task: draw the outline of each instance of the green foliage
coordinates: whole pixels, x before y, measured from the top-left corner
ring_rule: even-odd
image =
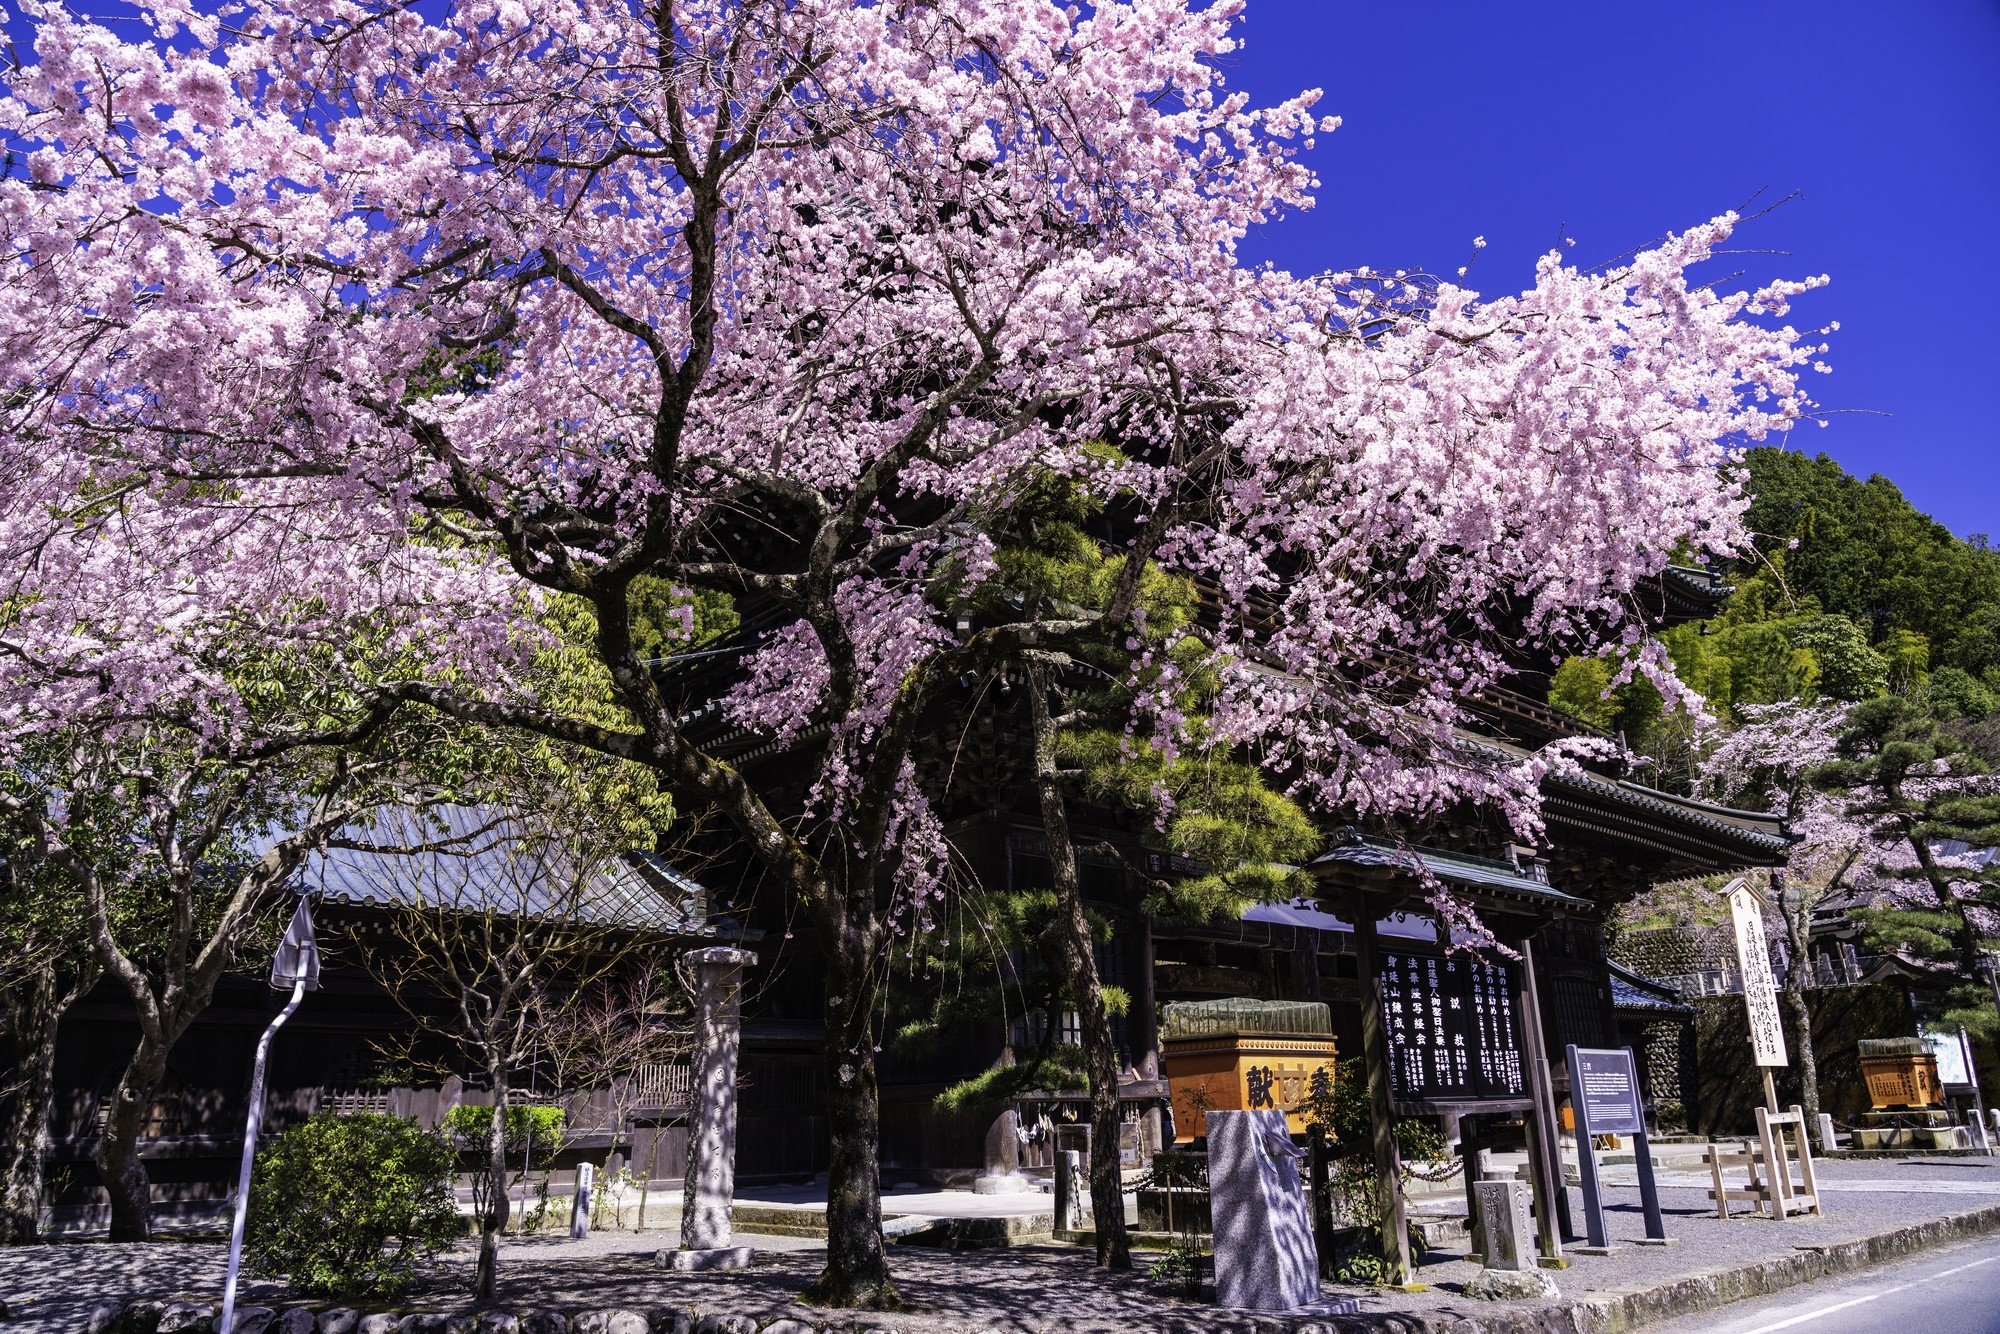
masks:
[[[1786,582],[1796,600],[1812,599],[1823,612],[1846,618],[1864,629],[1868,642],[1880,649],[1895,630],[1922,638],[1929,645],[1929,665],[1958,667],[1976,677],[2000,660],[2000,556],[1980,536],[1964,542],[1910,504],[1890,480],[1878,475],[1864,481],[1850,476],[1825,454],[1811,458],[1771,446],[1749,450],[1745,461],[1752,502],[1746,517],[1765,556],[1783,552]]]
[[[1310,876],[1297,868],[1318,850],[1323,837],[1296,802],[1271,788],[1258,766],[1230,757],[1220,746],[1200,749],[1168,759],[1156,748],[1136,746],[1125,733],[1099,729],[1068,733],[1059,738],[1059,759],[1081,771],[1084,792],[1114,807],[1152,811],[1165,802],[1169,813],[1157,837],[1166,850],[1200,865],[1204,871],[1153,887],[1144,909],[1158,920],[1198,921],[1239,916],[1249,903],[1296,898],[1314,892]]]
[[[708,589],[679,589],[654,576],[639,576],[628,589],[627,601],[632,613],[634,648],[642,661],[697,651],[728,637],[739,628],[740,618],[729,595]]]
[[[374,1114],[341,1116],[323,1112],[279,1135],[255,1160],[248,1211],[245,1259],[253,1272],[288,1278],[295,1289],[309,1295],[391,1295],[408,1287],[423,1264],[453,1241],[461,1229],[452,1191],[457,1151],[443,1134],[422,1130],[414,1121]]]
[[[1846,617],[1822,614],[1798,619],[1785,624],[1787,640],[1810,656],[1807,687],[1817,695],[1843,700],[1861,700],[1880,695],[1889,687],[1890,661],[1870,647],[1862,629]]]
[[[1898,952],[1931,968],[1925,989],[1937,1001],[1962,1009],[1976,988],[1981,950],[1992,947],[1967,909],[1976,904],[1990,911],[2000,906],[2000,868],[1942,867],[1932,849],[1938,841],[1955,840],[1972,847],[2000,846],[2000,794],[1989,780],[1990,768],[1938,714],[1913,698],[1894,694],[1860,703],[1850,710],[1837,740],[1836,757],[1808,775],[1815,787],[1845,796],[1847,816],[1861,822],[1879,844],[1904,843],[1917,864],[1895,874],[1928,888],[1930,900],[1876,908],[1857,913],[1871,948]],[[1992,1021],[1984,1018],[1967,1026],[1984,1030]]]
[[[935,1105],[946,1112],[987,1111],[998,1108],[1023,1095],[1033,1091],[1072,1092],[1087,1089],[1084,1051],[1080,1045],[1052,1042],[1025,1061],[991,1067],[970,1078],[952,1084],[935,1097]]]
[[[1745,479],[1753,500],[1746,519],[1756,534],[1756,551],[1724,572],[1735,591],[1719,615],[1707,622],[1677,626],[1661,635],[1680,677],[1728,719],[1737,706],[1806,698],[1859,702],[1890,692],[1926,695],[1944,715],[1978,719],[1991,710],[2000,680],[2000,556],[1981,536],[1964,542],[1911,506],[1886,478],[1854,479],[1826,456],[1810,459],[1774,447],[1748,451]],[[1550,695],[1553,706],[1600,726],[1620,726],[1636,741],[1656,741],[1628,721],[1610,722],[1623,701],[1599,699],[1610,673],[1563,664]]]
[[[528,1149],[536,1159],[545,1159],[562,1145],[566,1126],[566,1112],[558,1107],[509,1103],[504,1134],[507,1153],[511,1155]],[[484,1152],[488,1145],[495,1111],[491,1106],[460,1104],[449,1109],[441,1127],[471,1149]]]
[[[1059,1040],[1059,1016],[1075,1007],[1068,984],[1055,967],[1061,923],[1053,889],[1029,883],[1008,891],[969,892],[958,905],[962,920],[951,933],[961,943],[954,949],[926,954],[929,941],[911,941],[907,956],[914,969],[925,967],[959,984],[949,992],[935,987],[912,989],[911,996],[927,1003],[922,1016],[900,1026],[895,1049],[906,1055],[932,1049],[968,1022],[998,1014],[1021,1016],[1033,1035],[1027,1044],[1013,1051],[1013,1060],[947,1086],[934,1100],[942,1110],[990,1113],[1031,1091],[1079,1091],[1088,1087],[1083,1047]],[[1129,1008],[1130,996],[1119,988],[1103,987],[1107,1011],[1118,1014]],[[1113,925],[1096,913],[1086,913],[1095,940],[1110,940]],[[966,931],[968,918],[978,924]]]
[[[1209,740],[1202,724],[1203,709],[1216,684],[1204,644],[1189,632],[1199,613],[1199,591],[1186,579],[1149,567],[1140,573],[1132,639],[1177,672],[1177,704],[1191,720],[1171,759],[1162,747],[1132,734],[1134,651],[1126,641],[1087,646],[1078,652],[1097,684],[1077,687],[1066,707],[1079,722],[1058,736],[1058,760],[1080,774],[1083,793],[1117,809],[1162,813],[1156,846],[1203,868],[1156,884],[1144,907],[1158,919],[1186,921],[1238,916],[1249,903],[1293,898],[1312,889],[1294,864],[1309,858],[1322,842],[1310,819],[1296,803],[1270,786],[1255,757],[1235,754],[1225,743]],[[982,595],[995,610],[1021,603],[1051,602],[1095,609],[1106,606],[1125,567],[1123,557],[1105,549],[1083,529],[1096,509],[1069,481],[1051,475],[1036,482],[999,527],[1006,538],[994,556],[1002,574]],[[1139,669],[1138,688],[1150,688],[1162,680],[1160,667]]]
[[[1623,732],[1629,740],[1646,736],[1657,723],[1664,707],[1657,689],[1641,677],[1613,688],[1617,667],[1609,660],[1593,657],[1566,658],[1553,675],[1548,702],[1553,708],[1606,732]]]
[[[1373,1119],[1364,1063],[1359,1057],[1338,1061],[1332,1082],[1316,1081],[1297,1109],[1310,1130],[1326,1136],[1332,1161],[1329,1182],[1336,1212],[1364,1230],[1364,1244],[1335,1258],[1334,1273],[1342,1282],[1378,1283],[1387,1271],[1385,1258],[1376,1250],[1382,1220],[1373,1150]],[[1415,1179],[1442,1180],[1457,1172],[1440,1129],[1425,1121],[1407,1117],[1397,1122],[1394,1131],[1399,1151],[1400,1189],[1406,1190]],[[1422,1249],[1413,1229],[1413,1245]]]
[[[1207,1253],[1202,1246],[1190,1239],[1177,1238],[1166,1246],[1147,1272],[1149,1282],[1178,1292],[1189,1300],[1198,1297],[1209,1263]]]
[[[1995,693],[1988,683],[1959,668],[1947,666],[1931,673],[1924,686],[1923,699],[1932,712],[1943,719],[1962,719],[1973,721],[1984,719],[1995,707]],[[2000,672],[1989,667],[1988,671],[2000,676]]]
[[[1082,794],[1115,809],[1159,814],[1158,828],[1146,839],[1190,873],[1157,877],[1144,908],[1161,920],[1236,917],[1249,902],[1289,898],[1313,888],[1295,867],[1318,849],[1320,837],[1300,807],[1268,786],[1254,758],[1204,738],[1203,705],[1216,686],[1206,646],[1191,633],[1200,606],[1194,583],[1150,565],[1138,571],[1133,625],[1110,639],[1072,649],[1072,663],[1050,667],[1065,689],[1056,757]],[[969,888],[958,897],[958,922],[899,944],[898,966],[923,983],[890,1002],[907,1007],[914,993],[923,1013],[892,1015],[895,1049],[906,1057],[936,1049],[959,1024],[996,1014],[1025,1015],[1040,1038],[1013,1052],[1014,1061],[952,1085],[937,1100],[947,1109],[990,1108],[1023,1091],[1085,1087],[1081,1050],[1056,1042],[1054,1017],[1078,1007],[1058,964],[1067,954],[1066,927],[1048,883]],[[1127,571],[1125,559],[1090,535],[1102,507],[1068,478],[1047,471],[978,516],[995,538],[997,572],[961,610],[969,617],[1002,620],[1064,608],[1103,609]],[[1192,722],[1176,756],[1128,730],[1137,692],[1161,686],[1166,665],[1175,672],[1175,704]],[[1130,998],[1116,988],[1102,987],[1106,1010],[1123,1014]],[[1091,933],[1100,943],[1110,938],[1110,924],[1091,915]],[[1155,665],[1135,668],[1134,640]]]

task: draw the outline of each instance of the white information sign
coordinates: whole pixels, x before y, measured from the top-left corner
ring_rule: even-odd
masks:
[[[1749,1030],[1757,1065],[1781,1067],[1789,1064],[1758,898],[1746,887],[1739,886],[1730,896],[1736,950],[1743,982]]]
[[[1968,1086],[1974,1082],[1960,1031],[1926,1027],[1920,1031],[1923,1040],[1936,1059],[1940,1084],[1948,1086]]]

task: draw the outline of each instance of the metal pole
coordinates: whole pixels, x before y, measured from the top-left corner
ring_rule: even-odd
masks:
[[[307,987],[307,979],[302,975],[294,985],[290,999],[264,1032],[256,1049],[250,1095],[250,1103],[234,1209],[222,1310],[217,1327],[219,1334],[232,1334],[234,1309],[247,1214],[247,1202],[263,1108],[266,1067],[270,1047],[276,1032],[301,1004]]]
[[[1966,1029],[1961,1025],[1958,1030],[1959,1041],[1973,1095],[1974,1118],[1980,1127],[1975,1141],[1983,1147],[1986,1156],[1993,1156],[1996,1152],[1987,1123],[1982,1094],[1976,1068],[1975,1055]]]
[[[1566,1044],[1566,1066],[1570,1081],[1571,1101],[1575,1122],[1586,1235],[1589,1247],[1601,1251],[1608,1250],[1610,1245],[1603,1212],[1602,1199],[1594,1147],[1577,1045]]]

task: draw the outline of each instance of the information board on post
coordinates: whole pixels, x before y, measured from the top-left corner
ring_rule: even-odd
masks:
[[[1729,900],[1750,1036],[1756,1064],[1761,1067],[1785,1067],[1789,1062],[1765,937],[1760,900],[1748,887],[1738,884]]]
[[[1572,1103],[1580,1104],[1581,1116],[1592,1134],[1641,1134],[1645,1132],[1643,1109],[1633,1056],[1629,1048],[1612,1050],[1577,1048],[1576,1053],[1577,1064],[1572,1089]]]
[[[1643,1095],[1632,1048],[1589,1049],[1570,1044],[1566,1048],[1571,1104],[1576,1124],[1578,1156],[1588,1243],[1585,1251],[1607,1252],[1610,1247],[1592,1136],[1627,1133],[1634,1138],[1634,1156],[1648,1243],[1665,1244],[1666,1238],[1644,1117]]]

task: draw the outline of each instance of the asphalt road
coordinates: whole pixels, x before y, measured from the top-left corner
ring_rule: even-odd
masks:
[[[1826,1334],[2000,1334],[2000,1237],[1987,1236],[1949,1246],[1891,1265],[1650,1327],[1649,1334]]]

